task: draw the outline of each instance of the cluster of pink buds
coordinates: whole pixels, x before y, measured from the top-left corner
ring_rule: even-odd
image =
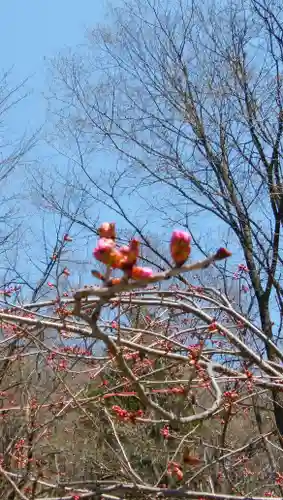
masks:
[[[178,387],[174,387],[170,389],[168,389],[168,393],[175,394],[185,394],[185,388],[182,386]]]
[[[60,352],[63,352],[67,354],[72,354],[82,356],[92,356],[92,352],[91,351],[75,345],[73,346],[65,346],[61,348],[60,347]]]
[[[140,243],[135,237],[130,241],[128,245],[118,247],[116,243],[116,231],[114,223],[103,223],[98,230],[99,236],[97,247],[94,249],[93,254],[96,259],[110,268],[123,270],[126,276],[135,280],[147,279],[153,276],[153,270],[146,267],[140,267],[136,265],[139,255]],[[103,278],[100,274],[93,270],[92,275],[98,275]],[[111,285],[117,284],[119,283],[112,280]]]
[[[9,337],[14,335],[18,333],[18,326],[16,325],[9,324],[3,323],[2,327],[2,331],[5,337]]]
[[[200,366],[198,362],[201,352],[203,346],[203,342],[202,341],[198,344],[192,344],[186,347],[189,352],[190,360],[190,365],[194,365],[196,369],[200,369]]]
[[[7,309],[5,308],[1,310],[1,312],[9,314],[11,314],[27,318],[35,319],[35,315],[33,313],[19,310],[19,308],[9,308]]]
[[[15,443],[15,450],[18,450],[23,448],[25,444],[25,439],[21,439]]]
[[[181,481],[183,478],[183,473],[180,464],[175,462],[169,462],[167,468],[167,474],[170,476],[174,477],[177,481]]]
[[[117,405],[113,405],[115,406],[112,406],[112,411],[115,413],[119,420],[126,421],[133,423],[135,423],[137,418],[139,418],[143,417],[144,413],[142,410],[132,411],[128,411],[124,409]]]
[[[200,343],[196,344],[191,344],[187,346],[187,349],[193,357],[195,357],[199,356],[200,353],[203,346],[203,343]]]
[[[72,315],[72,311],[69,309],[68,308],[66,304],[62,304],[62,305],[56,308],[54,312],[62,319],[67,317],[68,316]]]
[[[99,227],[98,231],[99,239],[96,247],[93,251],[93,255],[95,259],[104,264],[109,268],[122,270],[125,277],[135,280],[149,280],[154,277],[154,273],[152,269],[147,267],[141,267],[136,264],[139,256],[140,243],[135,237],[130,241],[128,245],[118,246],[116,242],[116,228],[114,223],[105,222]],[[189,233],[181,230],[174,230],[171,237],[170,244],[170,251],[172,259],[176,267],[180,267],[186,262],[190,255],[191,251],[191,237]],[[108,286],[112,286],[121,283],[121,278],[114,278],[106,280],[102,274],[94,269],[91,274],[99,279],[107,282]],[[212,258],[216,261],[224,259],[232,255],[226,248],[219,248]]]
[[[21,290],[21,286],[14,286],[16,287],[12,287],[4,288],[4,290],[0,290],[0,295],[6,296],[9,297],[14,293],[15,293]]]
[[[233,279],[236,280],[240,279],[242,273],[248,273],[249,271],[248,267],[244,264],[242,263],[238,265],[238,269],[233,275]]]
[[[163,427],[160,431],[160,436],[161,434],[164,438],[165,439],[169,439],[170,437],[170,435],[169,426],[167,425]]]
[[[230,402],[234,402],[238,399],[239,395],[237,391],[233,390],[228,390],[230,391],[225,391],[223,394],[223,398],[224,398]]]
[[[129,352],[131,353],[126,353],[124,356],[125,359],[127,360],[131,360],[135,362],[139,361],[140,359],[140,353],[138,352]]]
[[[136,362],[133,368],[133,373],[136,375],[140,375],[138,376],[144,375],[150,371],[151,371],[155,363],[155,361],[156,360],[152,359],[145,358],[143,361],[139,360],[140,361]]]
[[[159,348],[167,352],[168,352],[172,351],[174,344],[173,344],[169,341],[164,340],[160,340],[156,343]]]
[[[249,272],[249,271],[248,267],[244,264],[239,264],[238,266],[238,270],[241,271],[245,272]]]
[[[59,359],[58,361],[58,353],[54,352],[51,352],[47,357],[47,364],[53,369],[59,371],[66,371],[68,367],[68,361],[65,359]]]
[[[21,439],[15,443],[14,448],[13,458],[15,459],[16,463],[18,468],[22,468],[26,466],[28,461],[27,457],[26,456],[25,448],[26,442],[25,444],[25,439]]]

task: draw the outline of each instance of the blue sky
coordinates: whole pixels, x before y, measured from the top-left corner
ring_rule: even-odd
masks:
[[[24,125],[28,115],[31,125],[38,126],[43,122],[45,113],[45,104],[41,95],[45,86],[45,78],[46,60],[54,56],[60,51],[67,47],[73,47],[83,42],[86,30],[98,22],[103,21],[105,10],[104,2],[100,0],[89,0],[73,1],[61,0],[57,1],[53,0],[14,0],[1,2],[0,40],[1,52],[1,69],[15,68],[13,72],[15,83],[30,76],[29,87],[33,92],[29,102],[25,103],[28,113],[22,115],[23,121],[19,119],[19,126]]]

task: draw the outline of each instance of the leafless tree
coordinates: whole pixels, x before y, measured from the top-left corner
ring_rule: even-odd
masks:
[[[8,284],[15,278],[14,267],[15,257],[19,251],[19,243],[21,243],[21,249],[23,249],[21,238],[22,233],[21,228],[24,221],[26,221],[28,213],[25,192],[26,183],[25,168],[27,163],[30,159],[29,154],[37,142],[38,136],[38,131],[28,131],[28,123],[24,126],[24,130],[19,130],[18,124],[19,120],[18,117],[22,110],[22,103],[29,97],[27,88],[28,80],[21,81],[17,84],[15,83],[13,70],[3,71],[1,68],[0,73],[0,182],[1,189],[0,202],[1,207],[0,212],[0,245],[1,263],[0,267],[1,285]]]
[[[223,246],[207,258],[160,272],[151,272],[139,266],[139,254],[135,265],[129,261],[119,269],[120,279],[115,281],[112,266],[104,266],[100,286],[85,286],[66,293],[65,278],[62,274],[52,286],[50,296],[43,299],[36,297],[31,302],[16,300],[12,308],[0,310],[0,320],[4,337],[0,345],[2,367],[0,371],[0,497],[4,500],[78,499],[103,497],[111,499],[199,498],[224,500],[228,498],[262,500],[268,496],[279,500],[282,496],[281,449],[278,445],[269,388],[282,389],[282,369],[280,364],[262,358],[255,349],[246,342],[247,331],[252,332],[258,340],[268,341],[264,332],[235,309],[226,295],[213,288],[192,287],[185,289],[172,283],[166,290],[157,286],[164,282],[170,282],[174,276],[207,270],[214,264],[232,255]],[[60,247],[74,248],[70,235],[65,235]],[[58,333],[50,344],[43,333],[52,330]],[[112,248],[122,256],[121,247],[112,234]],[[97,352],[97,340],[104,343],[105,351],[102,355]],[[104,231],[103,244],[110,234],[105,224],[99,230]],[[269,342],[282,362],[283,356],[275,344]],[[56,265],[60,265],[63,254],[62,249],[56,259]],[[137,271],[147,273],[148,277],[137,279]],[[184,344],[184,334],[189,338],[189,343]],[[12,352],[10,347],[14,342],[17,348]]]

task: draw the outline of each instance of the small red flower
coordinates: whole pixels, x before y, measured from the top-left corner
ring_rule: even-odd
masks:
[[[253,373],[246,369],[245,371],[245,375],[246,375],[248,379],[252,379],[253,377]]]
[[[276,478],[275,483],[278,485],[283,485],[283,474],[280,474],[278,471],[276,474]]]
[[[160,434],[165,438],[163,439],[168,439],[170,435],[169,428],[170,427],[166,426],[164,427],[160,430]]]
[[[232,402],[237,400],[239,396],[237,392],[238,391],[232,390],[230,391],[226,391],[223,393],[223,397],[229,401],[231,401]]]
[[[63,238],[64,242],[72,242],[73,241],[71,237],[66,233]]]
[[[208,326],[208,330],[211,332],[216,332],[218,331],[218,327],[216,323],[217,322],[213,322]]]
[[[238,270],[240,271],[249,272],[249,271],[248,267],[244,264],[239,264],[238,266]]]

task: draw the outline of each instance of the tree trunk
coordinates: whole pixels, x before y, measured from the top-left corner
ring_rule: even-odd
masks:
[[[278,390],[277,388],[273,388],[271,391],[273,402],[274,414],[276,425],[278,432],[280,444],[283,449],[283,393]],[[273,339],[272,327],[272,323],[270,318],[270,314],[267,300],[263,296],[259,302],[259,307],[260,315],[261,319],[262,329],[264,333],[268,339]],[[278,362],[278,359],[276,353],[272,347],[267,342],[265,346],[268,360],[274,362]]]

